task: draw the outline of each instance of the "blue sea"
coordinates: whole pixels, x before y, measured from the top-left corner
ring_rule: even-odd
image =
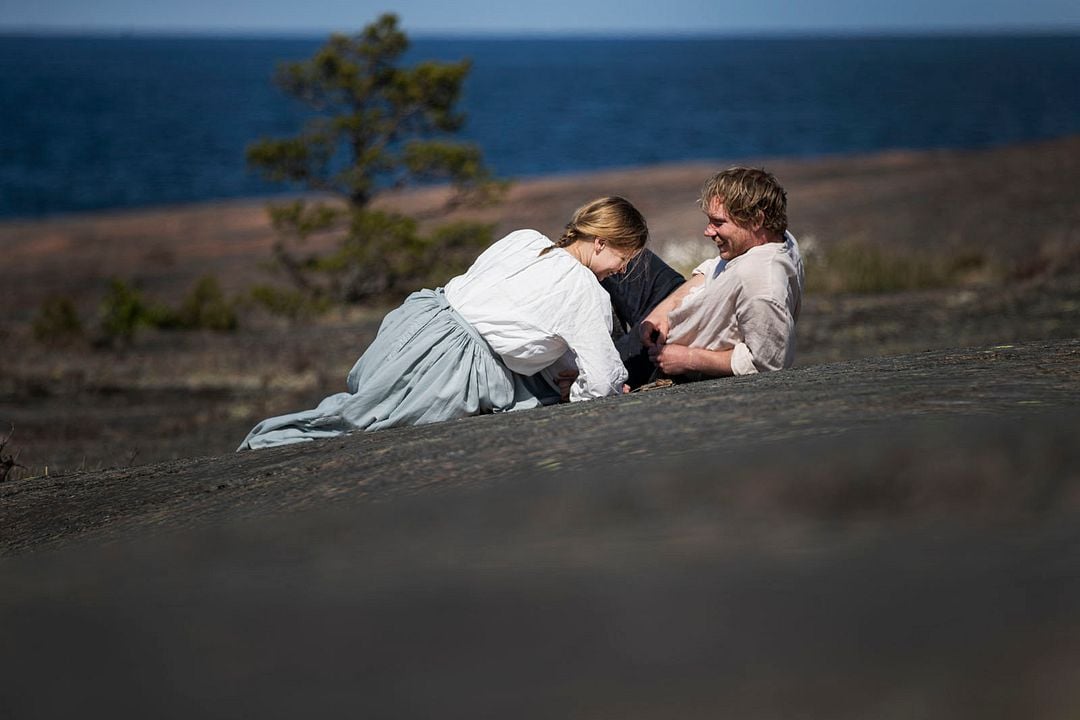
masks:
[[[809,156],[903,148],[975,148],[1080,133],[1080,36],[743,37],[517,39],[415,38],[408,59],[473,60],[461,107],[469,117],[462,136],[480,144],[492,169],[507,177],[690,160]],[[295,133],[310,111],[279,91],[270,80],[277,62],[308,58],[325,38],[0,36],[0,217],[37,217],[80,211],[178,203],[269,194],[286,190],[262,180],[245,167],[244,148],[257,138]]]

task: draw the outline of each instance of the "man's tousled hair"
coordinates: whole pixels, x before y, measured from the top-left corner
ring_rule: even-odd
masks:
[[[741,227],[751,227],[760,221],[763,228],[781,234],[787,230],[786,192],[773,175],[762,169],[743,167],[731,167],[712,176],[703,184],[699,201],[701,208],[707,213],[714,197],[722,202],[730,218]]]

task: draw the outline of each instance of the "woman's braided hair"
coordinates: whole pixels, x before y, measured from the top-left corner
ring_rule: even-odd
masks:
[[[627,199],[617,196],[609,196],[593,200],[577,209],[558,240],[553,247],[565,248],[580,240],[588,240],[592,238],[602,238],[611,246],[629,255],[636,254],[644,247],[648,239],[648,228],[644,217]],[[545,254],[553,248],[544,248],[541,254]]]

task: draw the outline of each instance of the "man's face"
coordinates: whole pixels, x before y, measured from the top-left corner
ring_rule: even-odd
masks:
[[[716,244],[720,256],[724,261],[729,261],[743,254],[752,247],[761,244],[755,238],[751,231],[739,226],[730,218],[722,201],[713,197],[706,212],[707,224],[704,231],[704,236]]]

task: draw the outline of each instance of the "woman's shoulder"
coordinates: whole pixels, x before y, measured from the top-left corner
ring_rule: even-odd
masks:
[[[603,316],[610,313],[610,297],[591,270],[567,253],[560,252],[559,270],[553,273],[549,292],[556,301],[556,315],[574,317],[598,313]]]
[[[498,254],[508,259],[505,264],[518,267],[511,277],[514,283],[514,293],[522,297],[541,297],[550,305],[549,312],[555,316],[578,312],[584,303],[591,305],[600,305],[609,301],[609,297],[592,272],[564,249],[555,247],[549,238],[535,230],[523,229],[509,234],[495,244],[502,246]]]
[[[496,242],[492,247],[501,247],[530,248],[535,246],[538,251],[553,244],[551,240],[537,230],[531,229],[519,229],[508,234]]]
[[[468,275],[496,270],[502,271],[514,268],[520,267],[525,257],[539,255],[542,249],[551,245],[550,240],[536,230],[524,229],[512,232],[492,244],[479,255],[470,268]]]

